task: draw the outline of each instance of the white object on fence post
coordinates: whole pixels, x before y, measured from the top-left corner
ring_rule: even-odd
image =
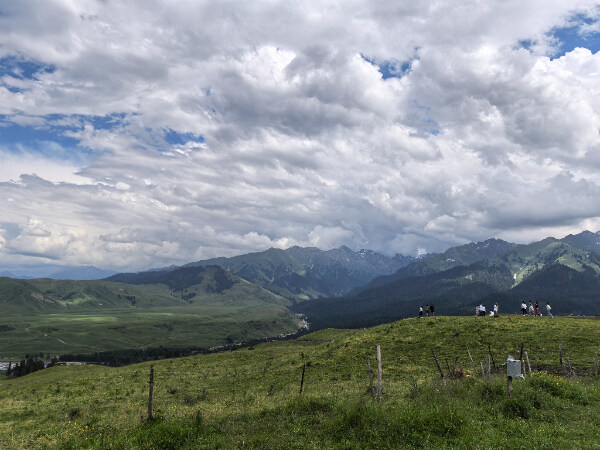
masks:
[[[515,359],[510,356],[509,356],[507,360],[507,376],[518,378],[523,378],[521,367],[521,361]]]
[[[510,356],[507,359],[507,394],[509,398],[512,393],[512,384],[513,378],[524,378],[521,369],[521,360],[516,360]]]

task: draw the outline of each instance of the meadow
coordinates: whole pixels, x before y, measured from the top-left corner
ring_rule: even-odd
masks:
[[[237,302],[204,301],[191,305],[139,309],[127,308],[108,308],[100,310],[76,311],[66,311],[58,313],[47,313],[11,314],[0,316],[0,359],[20,359],[25,353],[58,355],[68,353],[90,353],[111,350],[157,347],[180,347],[193,346],[207,348],[228,342],[239,342],[298,331],[298,319],[282,306],[258,301],[245,300]]]
[[[597,368],[597,353],[600,346],[600,321],[595,319],[521,317],[508,315],[497,318],[451,317],[409,319],[368,329],[352,330],[323,330],[292,341],[277,341],[226,352],[150,362],[118,368],[98,366],[66,366],[50,368],[18,379],[0,380],[0,441],[8,448],[402,448],[596,448],[600,446],[600,385]],[[533,375],[514,382],[513,396],[507,398],[504,362],[509,354],[518,358],[522,342],[532,365]],[[366,359],[376,368],[375,345],[381,345],[383,365],[383,396],[379,400],[370,396]],[[455,361],[463,376],[442,381],[431,354],[434,349],[446,374]],[[473,370],[468,351],[477,366],[491,350],[493,358],[490,380]],[[149,366],[154,368],[153,420],[147,421]],[[558,364],[561,343],[565,365],[567,357],[575,376]],[[303,391],[300,395],[301,367],[305,368]]]

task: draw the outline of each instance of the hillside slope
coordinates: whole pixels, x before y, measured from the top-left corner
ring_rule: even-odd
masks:
[[[596,349],[600,346],[600,321],[591,319],[512,317],[497,318],[451,317],[406,320],[365,330],[323,330],[294,341],[274,342],[222,353],[150,362],[115,369],[103,366],[75,366],[55,367],[13,380],[0,379],[0,440],[5,448],[223,448],[302,449],[343,448],[594,448],[598,442],[597,430],[600,426],[600,394],[597,377],[586,377],[586,368],[592,367]],[[534,374],[514,381],[513,397],[507,398],[504,362],[509,355],[517,356],[523,343]],[[383,396],[379,402],[371,399],[365,360],[375,369],[376,344],[382,346]],[[434,349],[445,371],[454,363],[469,376],[442,383],[431,353]],[[545,373],[564,373],[558,362],[559,344],[578,376],[573,380]],[[153,421],[144,421],[148,410],[148,382],[151,363],[154,371]],[[476,375],[469,354],[478,368],[485,359],[491,348],[491,379]],[[301,373],[305,373],[302,394],[300,390]]]

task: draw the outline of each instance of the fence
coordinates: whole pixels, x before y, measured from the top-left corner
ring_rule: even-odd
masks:
[[[54,380],[33,380],[19,383],[16,389],[35,389],[36,385],[56,385],[55,390],[73,390],[72,396],[85,395],[86,389],[102,389],[107,392],[103,397],[105,406],[114,402],[125,401],[134,393],[140,398],[144,389],[147,393],[147,412],[144,419],[152,419],[157,398],[162,406],[177,393],[181,385],[185,385],[185,402],[192,403],[205,399],[209,394],[217,396],[237,395],[246,399],[251,394],[269,396],[277,394],[291,396],[301,395],[313,385],[328,384],[333,392],[338,385],[340,392],[366,392],[376,399],[383,398],[386,384],[407,379],[407,367],[426,367],[432,374],[437,372],[443,382],[464,377],[480,377],[488,379],[494,374],[505,374],[506,355],[495,354],[490,344],[483,348],[466,348],[460,354],[432,348],[430,356],[395,356],[391,350],[388,354],[378,345],[373,348],[371,358],[348,359],[342,363],[332,364],[322,360],[318,362],[304,361],[287,366],[273,367],[272,361],[266,361],[262,367],[256,367],[256,360],[250,359],[252,365],[232,368],[212,367],[202,370],[155,370],[154,365],[150,365],[149,372],[138,370],[129,375],[113,375]],[[535,371],[543,370],[567,377],[600,375],[597,350],[582,357],[581,351],[575,359],[559,342],[555,351],[542,353],[530,349],[523,343],[514,357],[522,360],[523,376],[529,376]],[[130,380],[125,388],[114,388],[114,392],[109,392],[115,380]],[[376,361],[376,367],[371,367],[371,361]],[[268,384],[261,384],[268,376]],[[13,385],[5,382],[0,386]]]

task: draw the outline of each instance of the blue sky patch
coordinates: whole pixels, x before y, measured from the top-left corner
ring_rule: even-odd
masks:
[[[41,117],[24,116],[20,119],[31,120],[42,119],[43,123],[39,125],[34,125],[16,123],[17,118],[6,115],[0,115],[0,147],[14,153],[20,153],[24,151],[33,152],[48,158],[63,160],[67,160],[79,165],[86,165],[96,152],[81,145],[78,139],[67,135],[67,133],[81,130],[85,124],[91,124],[96,129],[102,129],[109,130],[121,126],[126,114],[116,114],[104,116],[60,115],[55,114]]]
[[[172,129],[168,128],[164,134],[164,138],[167,143],[171,145],[181,145],[186,143],[190,141],[197,142],[204,142],[204,138],[189,132],[185,133],[180,133]]]
[[[27,125],[21,125],[8,120],[6,116],[0,116],[0,145],[11,147],[17,145],[21,145],[26,147],[30,147],[37,142],[46,141],[56,141],[62,145],[67,146],[74,146],[78,144],[78,140],[61,134],[68,128],[62,127],[35,126]]]
[[[0,58],[0,77],[7,75],[23,80],[33,80],[38,79],[38,75],[45,73],[51,73],[55,70],[54,66],[30,60],[26,60],[16,56],[8,56],[6,57]]]
[[[383,61],[379,64],[372,60],[362,55],[363,59],[373,65],[377,67],[379,71],[382,75],[383,79],[396,78],[401,78],[410,72],[412,63],[416,59],[412,59],[407,61],[399,61],[389,60]]]
[[[528,39],[526,40],[522,40],[518,42],[517,48],[523,48],[531,52],[533,49],[533,48],[536,43],[534,40]]]
[[[555,38],[561,42],[555,55],[551,58],[558,58],[578,47],[587,48],[593,53],[600,51],[600,33],[595,32],[583,33],[581,26],[592,25],[598,21],[583,15],[577,15],[570,21],[568,26],[552,29],[548,35]]]

